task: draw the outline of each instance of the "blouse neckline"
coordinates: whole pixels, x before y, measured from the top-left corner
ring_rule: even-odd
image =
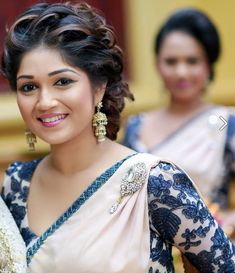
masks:
[[[68,209],[63,212],[52,224],[48,229],[39,236],[34,233],[29,227],[27,205],[27,198],[26,201],[26,223],[29,230],[34,236],[34,242],[31,247],[28,248],[27,253],[27,263],[29,264],[34,256],[46,239],[50,236],[63,225],[63,223],[67,221],[74,213],[78,211],[81,206],[91,197],[92,197],[94,193],[102,187],[117,170],[126,160],[138,153],[136,153],[129,155],[122,159],[117,162],[100,174],[81,194],[68,208]],[[31,166],[32,170],[29,170],[30,174],[27,178],[27,181],[30,182],[34,172],[39,163],[43,159],[34,160],[34,164]],[[28,194],[27,197],[28,199]]]

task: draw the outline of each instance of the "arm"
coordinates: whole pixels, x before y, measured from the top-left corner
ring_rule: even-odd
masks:
[[[149,179],[148,190],[150,218],[151,228],[155,230],[163,240],[175,246],[182,251],[194,266],[201,272],[235,272],[235,249],[233,245],[213,218],[208,210],[189,177],[181,170],[173,164],[165,162],[160,162],[156,167],[152,169]]]

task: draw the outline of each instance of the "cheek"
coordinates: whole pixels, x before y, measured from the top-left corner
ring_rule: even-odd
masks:
[[[174,76],[174,74],[172,70],[173,69],[171,69],[168,67],[164,65],[161,65],[158,70],[160,75],[163,80],[163,81],[168,82],[172,80]]]
[[[81,112],[79,111],[87,112],[87,114],[91,113],[91,112],[93,113],[95,107],[94,105],[92,93],[90,90],[74,90],[74,92],[71,92],[69,96],[66,98],[67,104],[69,108],[72,108],[72,111],[76,111]]]
[[[194,74],[197,79],[197,80],[201,81],[205,81],[207,82],[209,78],[209,72],[210,74],[209,67],[207,64],[203,63],[200,65],[196,66],[194,70]]]
[[[27,100],[20,95],[17,95],[17,101],[18,107],[20,111],[22,117],[26,122],[28,118],[29,117],[30,109],[30,104],[31,103],[27,102]]]
[[[17,95],[17,102],[22,118],[24,121],[27,127],[30,128],[31,131],[34,131],[35,124],[34,109],[34,102],[31,97]]]

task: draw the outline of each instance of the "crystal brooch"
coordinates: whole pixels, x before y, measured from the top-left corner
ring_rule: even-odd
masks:
[[[125,196],[132,195],[141,188],[145,181],[147,176],[147,171],[145,163],[141,162],[132,166],[127,172],[121,182],[120,189],[120,196],[118,200],[112,205],[109,211],[111,215],[115,212]]]

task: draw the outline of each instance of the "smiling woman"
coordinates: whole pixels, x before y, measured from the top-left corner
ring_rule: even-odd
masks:
[[[177,245],[202,272],[217,272],[224,269],[228,272],[235,269],[233,245],[210,214],[189,177],[177,165],[148,154],[139,154],[115,142],[125,98],[134,99],[127,84],[122,78],[123,66],[122,50],[117,46],[114,32],[97,10],[86,4],[73,5],[68,3],[49,4],[41,3],[33,6],[20,15],[9,31],[2,58],[2,69],[17,97],[17,101],[23,118],[30,131],[27,136],[30,147],[34,145],[36,135],[51,145],[51,151],[47,156],[28,162],[15,162],[7,169],[3,185],[2,195],[13,215],[27,246],[27,260],[29,273],[64,272],[117,273],[174,272],[171,250],[171,244]]]
[[[27,53],[26,53],[21,63],[17,76],[17,99],[20,111],[23,118],[34,134],[38,136],[48,143],[53,144],[63,143],[73,139],[79,141],[81,138],[93,136],[91,122],[94,111],[94,105],[97,105],[104,95],[105,86],[102,84],[94,90],[86,73],[81,69],[73,67],[64,61],[59,51],[43,47],[39,47]]]

